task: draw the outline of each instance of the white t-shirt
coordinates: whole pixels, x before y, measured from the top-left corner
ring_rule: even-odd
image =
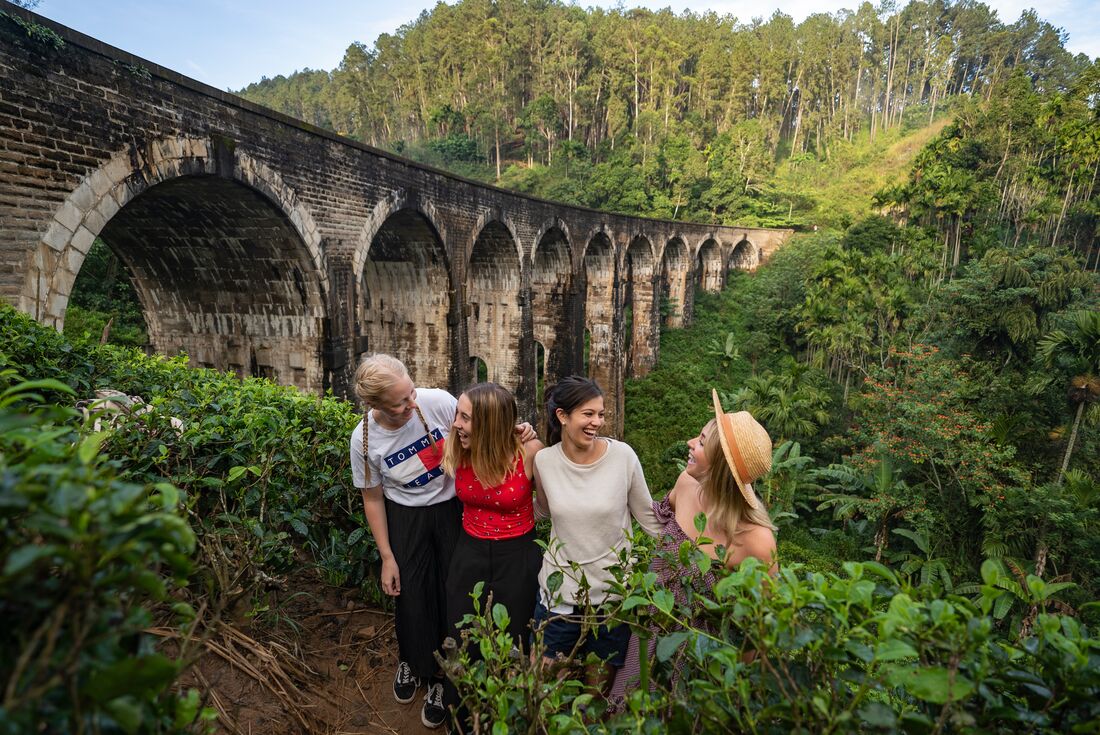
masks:
[[[442,467],[444,443],[455,418],[457,400],[446,391],[437,389],[416,388],[416,401],[437,444],[434,449],[418,416],[414,413],[402,428],[390,431],[377,423],[369,411],[369,478],[365,470],[362,451],[362,420],[354,430],[349,444],[354,486],[360,488],[382,485],[385,497],[404,506],[418,507],[436,504],[455,497],[454,479],[445,474]]]
[[[600,436],[608,444],[605,453],[592,464],[576,465],[566,457],[560,442],[535,454],[538,476],[551,518],[550,540],[539,576],[543,604],[553,612],[568,613],[573,605],[579,603],[580,573],[585,576],[590,586],[589,599],[592,604],[599,605],[615,596],[609,591],[614,577],[608,568],[618,563],[619,551],[631,548],[627,535],[633,517],[648,534],[655,536],[663,530],[652,509],[652,499],[637,455],[627,443]],[[553,598],[549,593],[548,578],[556,571],[563,572],[563,583]],[[576,573],[571,564],[579,565]]]

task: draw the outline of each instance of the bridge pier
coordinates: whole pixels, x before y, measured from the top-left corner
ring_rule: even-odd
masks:
[[[681,328],[690,322],[691,309],[692,305],[689,300],[692,275],[691,260],[686,246],[681,238],[675,237],[665,245],[661,266],[661,299],[666,302],[667,312],[663,318],[663,326],[670,328]]]

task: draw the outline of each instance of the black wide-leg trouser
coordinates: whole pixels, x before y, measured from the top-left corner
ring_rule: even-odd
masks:
[[[542,562],[542,550],[536,542],[536,534],[534,530],[522,536],[500,540],[478,539],[461,530],[449,570],[447,581],[448,635],[460,640],[458,626],[465,615],[475,611],[471,593],[477,582],[484,582],[479,608],[484,613],[490,591],[493,605],[502,603],[508,611],[510,620],[508,630],[520,651],[526,651],[538,585],[538,576]],[[449,680],[444,686],[444,702],[451,707],[458,707],[458,692]],[[478,646],[469,646],[470,653],[476,658],[480,657]]]
[[[401,593],[396,597],[395,627],[400,659],[408,663],[413,675],[425,680],[437,674],[440,668],[433,654],[440,649],[448,630],[446,590],[446,577],[461,529],[461,505],[456,497],[441,503],[419,507],[404,506],[390,500],[385,500],[390,545],[399,569]]]

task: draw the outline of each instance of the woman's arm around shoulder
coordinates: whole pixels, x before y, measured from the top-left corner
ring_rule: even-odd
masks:
[[[653,509],[653,499],[645,479],[643,470],[640,461],[632,447],[625,443],[617,442],[630,454],[626,459],[629,469],[628,506],[629,512],[647,534],[654,537],[659,537],[664,530]]]
[[[526,473],[533,483],[535,491],[534,496],[534,513],[536,520],[550,518],[549,506],[542,483],[539,476],[537,464],[537,455],[544,447],[537,439],[524,444],[524,461]],[[538,445],[531,451],[527,450],[529,445]]]
[[[527,441],[523,442],[522,447],[525,472],[529,479],[534,479],[536,473],[535,460],[535,456],[544,446],[537,436]]]

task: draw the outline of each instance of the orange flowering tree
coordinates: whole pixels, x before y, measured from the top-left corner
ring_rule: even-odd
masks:
[[[886,368],[875,372],[864,384],[857,421],[851,429],[854,451],[847,464],[870,478],[862,502],[868,517],[879,521],[879,542],[884,545],[889,525],[902,525],[917,528],[936,540],[940,552],[960,561],[977,562],[985,537],[984,516],[1005,500],[1007,490],[1031,484],[1029,475],[1014,463],[1015,447],[994,442],[989,418],[975,408],[982,389],[958,363],[941,355],[935,346],[916,345],[907,351],[893,351]]]

